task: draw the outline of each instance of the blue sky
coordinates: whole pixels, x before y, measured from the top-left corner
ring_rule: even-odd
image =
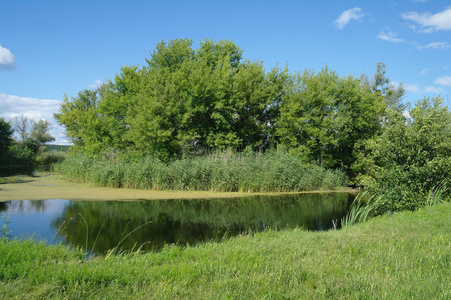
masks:
[[[388,76],[394,84],[403,83],[407,91],[404,101],[412,103],[426,96],[434,97],[440,94],[448,106],[451,89],[451,2],[438,0],[339,1],[335,0],[319,1],[130,1],[62,1],[42,1],[0,0],[0,116],[8,118],[23,114],[36,119],[42,118],[50,120],[55,124],[51,133],[57,138],[56,143],[67,143],[62,129],[52,121],[52,113],[57,112],[64,95],[75,96],[80,91],[93,88],[100,83],[113,78],[124,65],[143,65],[157,43],[178,38],[191,38],[196,48],[203,39],[231,40],[243,49],[245,59],[262,60],[267,71],[279,64],[282,68],[287,62],[291,73],[307,69],[319,71],[326,65],[342,76],[352,75],[358,77],[362,74],[374,75],[377,62],[385,62]]]

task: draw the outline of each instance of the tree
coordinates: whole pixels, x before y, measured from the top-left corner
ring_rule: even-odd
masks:
[[[19,115],[21,116],[16,116],[10,119],[10,123],[15,132],[19,135],[21,139],[21,143],[24,145],[29,136],[29,131],[33,124],[33,122],[29,117],[24,115]]]
[[[371,144],[370,151],[368,157],[372,163],[371,175],[373,179],[369,187],[372,191],[383,195],[383,201],[378,209],[380,213],[389,210],[393,211],[406,209],[412,210],[420,206],[425,205],[427,197],[438,187],[442,185],[450,186],[451,180],[451,113],[443,105],[443,99],[437,98],[425,98],[417,102],[414,108],[409,111],[411,118],[406,118],[401,112],[394,110],[390,111],[389,120],[385,125],[383,132],[380,136],[375,138]]]
[[[374,94],[381,95],[384,99],[388,109],[393,109],[398,111],[402,111],[407,108],[402,102],[402,98],[405,92],[404,85],[402,84],[397,85],[392,84],[390,80],[386,75],[386,65],[382,62],[377,62],[376,73],[372,79],[370,79],[365,75],[362,74],[361,78],[361,82],[363,87],[369,90]]]
[[[362,88],[359,80],[351,76],[341,78],[334,72],[326,67],[318,73],[307,71],[293,76],[290,84],[286,85],[287,89],[284,99],[280,105],[280,117],[277,121],[277,134],[282,144],[289,149],[291,153],[304,157],[307,162],[316,161],[330,168],[343,168],[350,176],[351,166],[355,161],[353,153],[357,144],[362,140],[370,138],[379,130],[381,125],[379,120],[385,106],[380,95],[371,93],[366,89]]]
[[[13,141],[12,137],[13,131],[9,122],[6,122],[3,117],[0,117],[0,157],[2,161],[4,157],[8,150],[8,148],[12,145]]]
[[[103,143],[105,139],[105,135],[109,134],[109,129],[102,125],[103,124],[98,105],[101,93],[101,88],[93,90],[85,90],[78,93],[78,97],[73,97],[69,98],[65,94],[64,101],[60,107],[59,112],[54,114],[54,117],[58,123],[65,126],[68,137],[74,144],[76,148],[87,150],[85,151],[97,152],[104,149]]]
[[[37,143],[37,144],[42,145],[51,141],[55,140],[56,139],[47,132],[51,130],[51,125],[49,121],[40,119],[39,121],[33,123],[32,129],[30,135],[30,139]]]

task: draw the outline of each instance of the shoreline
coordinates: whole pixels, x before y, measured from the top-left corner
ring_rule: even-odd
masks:
[[[296,192],[272,192],[268,193],[232,192],[192,191],[174,191],[168,190],[164,191],[156,190],[147,190],[124,188],[119,188],[101,187],[83,183],[75,183],[67,181],[61,175],[52,174],[48,175],[41,175],[34,177],[22,176],[18,177],[26,182],[16,183],[8,183],[0,185],[0,202],[16,200],[42,200],[53,199],[106,201],[126,201],[149,200],[178,199],[195,199],[248,197],[262,195],[272,196],[292,194],[308,193],[341,192],[353,192],[353,190],[318,191]]]

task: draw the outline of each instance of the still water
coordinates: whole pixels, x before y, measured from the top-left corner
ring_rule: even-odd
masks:
[[[333,227],[332,220],[339,220],[344,216],[354,197],[351,193],[319,193],[278,196],[261,196],[223,199],[157,200],[134,202],[102,201],[72,201],[59,199],[35,201],[14,201],[0,202],[0,215],[7,215],[9,229],[12,233],[12,237],[21,239],[31,237],[51,243],[61,243],[79,247],[98,253],[103,253],[115,247],[125,250],[140,247],[144,250],[157,250],[168,244],[191,245],[207,241],[219,241],[225,238],[248,232],[258,232],[269,228],[276,229],[301,227],[310,230],[327,230]]]

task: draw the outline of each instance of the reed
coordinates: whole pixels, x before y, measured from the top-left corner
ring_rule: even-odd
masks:
[[[68,179],[80,182],[89,182],[100,186],[163,190],[239,191],[250,192],[293,192],[313,190],[329,190],[346,186],[347,182],[345,174],[338,170],[329,170],[314,164],[305,164],[298,158],[281,151],[273,151],[263,154],[249,152],[235,153],[225,151],[215,153],[209,156],[195,157],[189,157],[165,163],[151,157],[133,158],[123,153],[103,155],[96,158],[86,156],[80,153],[72,155],[66,160],[56,165],[55,170],[64,174]]]
[[[342,228],[367,221],[368,219],[372,217],[382,198],[380,195],[376,195],[368,196],[368,192],[363,192],[358,194],[351,205],[350,209],[346,215],[342,220],[341,225],[342,223]]]

